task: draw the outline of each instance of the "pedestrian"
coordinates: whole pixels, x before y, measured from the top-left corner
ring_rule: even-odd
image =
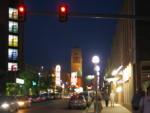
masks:
[[[98,92],[97,96],[97,100],[100,106],[98,107],[100,107],[99,109],[100,111],[104,108],[103,107],[101,102],[102,98],[101,92]]]
[[[139,113],[139,105],[140,99],[146,94],[142,91],[142,87],[138,87],[137,90],[136,94],[133,96],[131,104],[132,104],[132,113]]]
[[[142,97],[140,100],[139,107],[139,112],[137,113],[150,113],[150,85],[147,89],[147,95]]]
[[[102,96],[100,92],[99,93],[98,91],[97,96],[98,101],[101,101],[102,100]]]
[[[107,108],[109,103],[110,98],[108,94],[106,93],[104,96],[105,104]]]
[[[114,107],[114,104],[115,94],[112,89],[112,93],[111,91],[110,95],[111,107]]]

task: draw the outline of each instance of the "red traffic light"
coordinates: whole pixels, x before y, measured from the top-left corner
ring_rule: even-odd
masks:
[[[64,5],[63,5],[59,7],[59,18],[60,22],[66,22],[68,19],[68,7]]]
[[[24,6],[20,6],[18,9],[18,11],[24,13],[25,11],[25,7]]]
[[[66,6],[60,6],[60,12],[66,13],[67,9]]]
[[[18,20],[23,22],[24,21],[26,20],[26,7],[23,5],[22,5],[18,7]]]

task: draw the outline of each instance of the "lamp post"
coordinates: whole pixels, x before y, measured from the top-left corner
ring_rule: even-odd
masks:
[[[95,65],[94,69],[96,73],[95,74],[95,89],[96,93],[95,98],[95,105],[94,103],[95,107],[95,113],[98,113],[98,101],[97,103],[98,99],[98,78],[97,80],[98,76],[98,72],[100,69],[98,65],[97,65],[99,62],[100,61],[98,56],[94,56],[92,59],[92,61]]]
[[[40,80],[41,74],[42,73],[38,72],[39,79],[38,83],[39,81],[38,86],[39,84],[39,95],[40,93]]]

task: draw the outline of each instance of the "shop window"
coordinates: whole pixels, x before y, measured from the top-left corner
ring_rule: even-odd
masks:
[[[18,33],[18,22],[9,21],[9,32],[12,33]]]
[[[8,71],[17,71],[18,69],[18,63],[9,62],[8,65]]]
[[[18,10],[14,8],[9,8],[9,19],[19,20],[18,19]]]
[[[16,49],[8,49],[8,60],[18,60],[18,50]]]
[[[14,47],[18,47],[18,36],[14,35],[9,35],[8,44],[8,46]]]

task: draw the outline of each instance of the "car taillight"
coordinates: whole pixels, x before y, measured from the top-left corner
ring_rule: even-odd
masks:
[[[82,100],[81,102],[84,103],[86,102]]]

